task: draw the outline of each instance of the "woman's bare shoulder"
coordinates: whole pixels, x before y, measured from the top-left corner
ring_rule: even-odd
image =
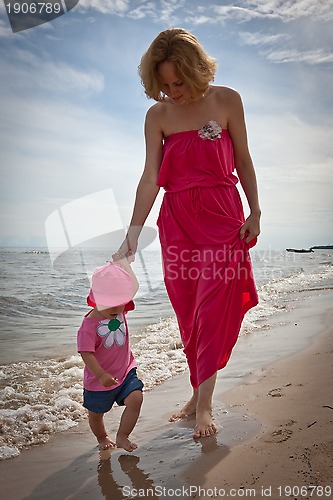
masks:
[[[166,107],[167,107],[166,103],[162,102],[157,102],[149,108],[146,114],[146,120],[148,121],[152,121],[156,123],[160,123],[162,122],[166,112]]]
[[[232,88],[224,86],[215,86],[213,87],[216,98],[221,101],[228,102],[236,101],[240,99],[240,95],[238,91]]]
[[[173,122],[174,120],[173,110],[174,106],[170,105],[170,103],[167,99],[156,103],[148,109],[146,116],[146,126],[150,125],[156,129],[163,137],[169,134],[165,132],[168,131],[170,127],[170,121]]]
[[[146,136],[148,135],[152,137],[161,138],[163,135],[163,129],[162,125],[164,116],[163,103],[157,102],[149,108],[146,114],[145,123],[145,130]]]
[[[232,88],[226,87],[216,87],[216,104],[219,109],[223,110],[224,115],[229,127],[230,120],[233,116],[237,115],[241,115],[243,112],[243,108],[242,99],[238,91]]]
[[[156,103],[150,107],[147,111],[145,120],[146,124],[155,123],[155,124],[159,122],[161,114],[160,103]]]

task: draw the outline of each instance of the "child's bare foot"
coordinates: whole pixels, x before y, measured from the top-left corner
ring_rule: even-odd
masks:
[[[129,452],[131,452],[135,450],[138,446],[134,443],[129,440],[127,436],[117,435],[116,440],[116,444],[118,448],[122,448]]]
[[[195,425],[193,437],[198,438],[207,437],[217,433],[217,429],[213,421],[211,411],[207,410],[198,410],[196,417],[196,425]]]
[[[116,443],[110,439],[108,435],[96,439],[98,440],[100,447],[100,449],[105,450],[110,449],[108,448],[116,447]]]
[[[197,391],[186,404],[179,412],[174,414],[169,418],[169,422],[173,422],[186,418],[190,416],[194,416],[196,413],[196,409],[198,396]]]

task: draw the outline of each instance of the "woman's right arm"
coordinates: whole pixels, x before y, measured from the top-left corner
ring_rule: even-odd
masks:
[[[130,253],[135,253],[139,236],[143,226],[151,210],[160,188],[157,184],[158,175],[162,158],[162,148],[163,134],[159,122],[159,107],[162,104],[156,104],[149,109],[146,116],[145,125],[146,159],[143,173],[140,180],[137,188],[135,202],[132,216],[126,238],[115,255],[118,259],[122,256],[126,256]]]

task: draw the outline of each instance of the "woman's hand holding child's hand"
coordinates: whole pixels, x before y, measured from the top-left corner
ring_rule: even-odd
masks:
[[[134,262],[135,258],[135,254],[137,250],[138,244],[139,229],[142,229],[141,225],[129,228],[133,230],[131,234],[127,234],[124,240],[117,251],[112,255],[113,261],[117,261],[127,257],[128,262],[130,263]]]
[[[115,378],[110,374],[106,372],[99,378],[99,382],[105,387],[110,387],[118,384],[118,379]]]

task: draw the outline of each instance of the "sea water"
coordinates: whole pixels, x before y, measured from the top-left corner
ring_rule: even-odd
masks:
[[[86,303],[92,270],[104,264],[106,259],[104,253],[92,249],[70,255],[56,266],[52,265],[48,250],[40,248],[2,248],[0,252],[1,298],[0,321],[0,459],[10,458],[19,455],[21,450],[32,445],[45,443],[53,433],[71,428],[86,416],[86,411],[82,406],[83,363],[76,351],[76,334],[84,315],[88,310]],[[187,366],[180,339],[177,323],[164,287],[160,252],[145,250],[138,255],[133,265],[140,283],[140,290],[135,300],[136,309],[128,314],[132,350],[137,360],[139,372],[147,390],[185,370]],[[260,299],[259,305],[248,312],[243,322],[240,335],[247,335],[267,328],[269,316],[279,311],[291,309],[303,296],[302,292],[317,294],[320,289],[333,289],[333,250],[326,249],[302,254],[292,253],[281,250],[260,250],[253,248],[251,254],[255,277]]]

